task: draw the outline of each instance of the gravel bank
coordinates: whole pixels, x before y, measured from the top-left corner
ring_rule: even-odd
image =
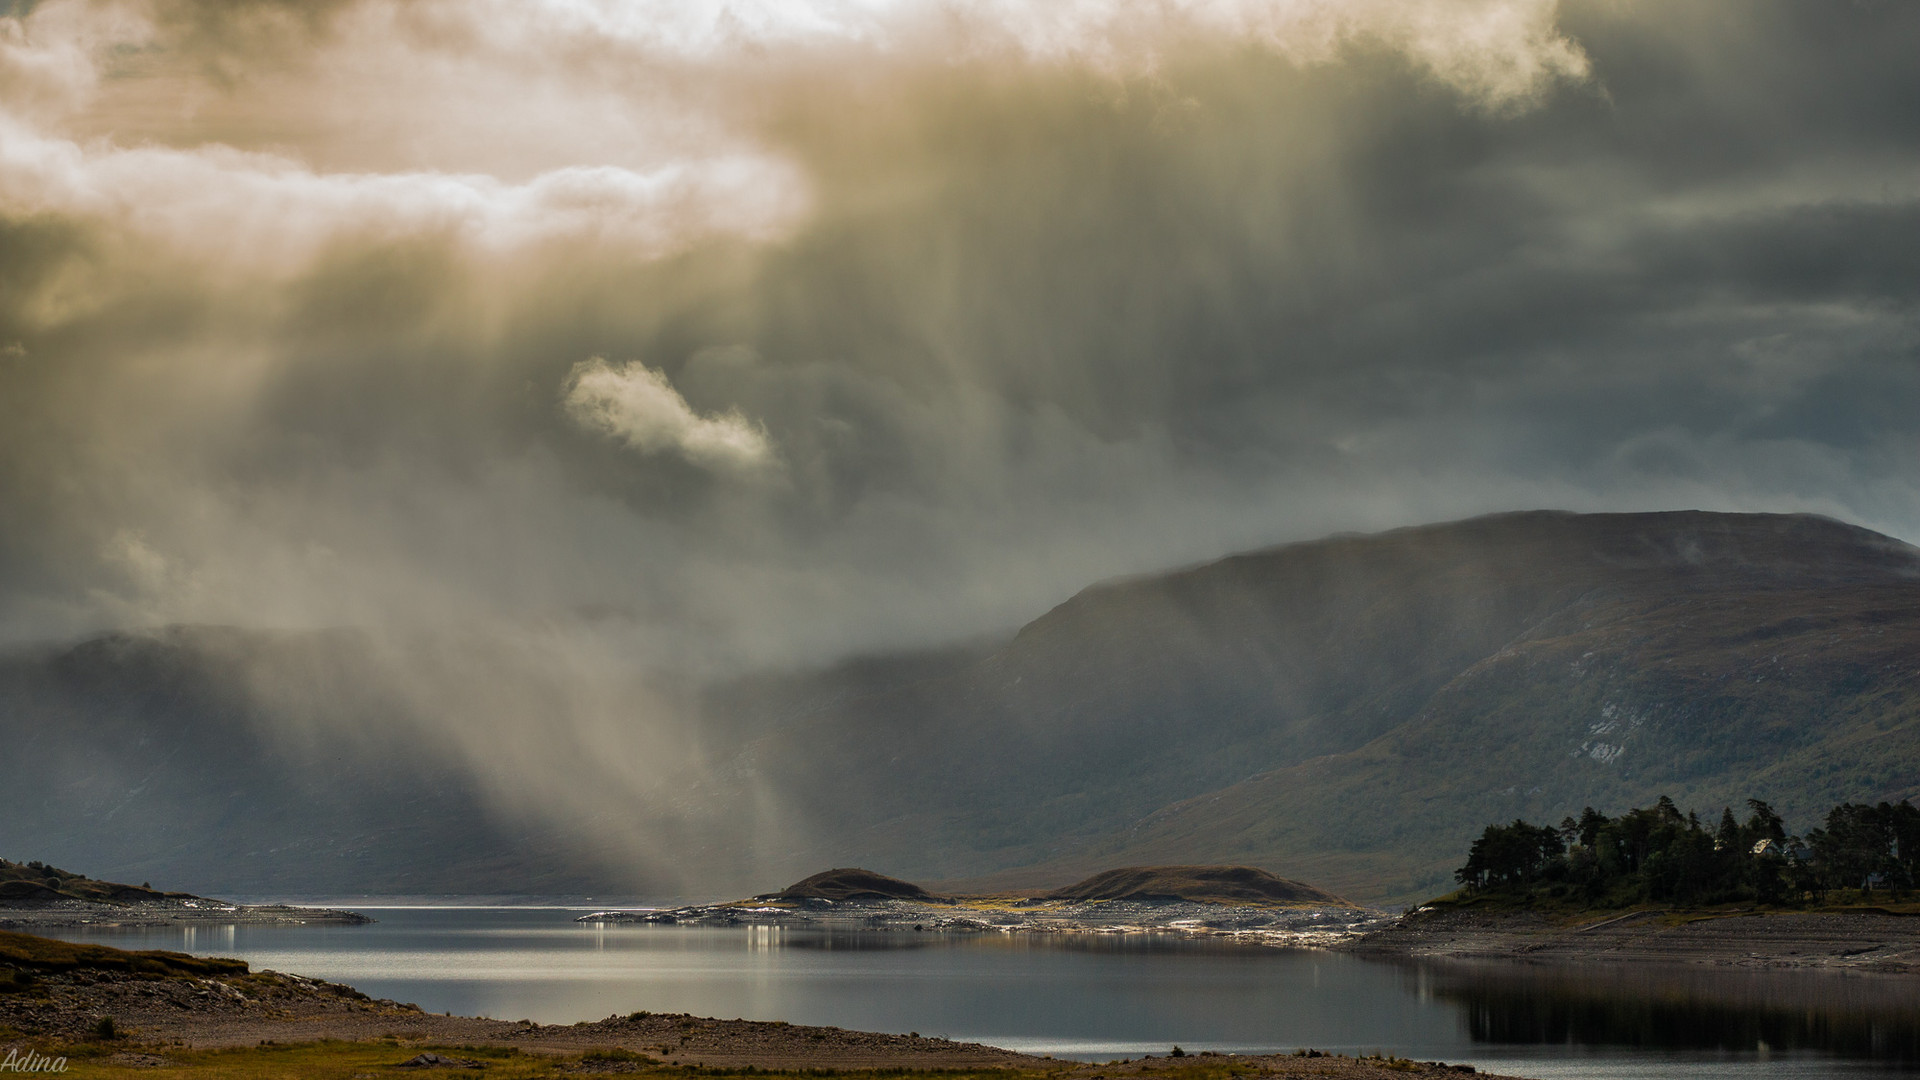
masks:
[[[1642,912],[1570,926],[1531,912],[1490,913],[1466,910],[1412,912],[1394,924],[1337,946],[1346,950],[1423,957],[1473,959],[1521,959],[1543,962],[1630,962],[1732,966],[1825,968],[1892,973],[1920,970],[1920,917],[1879,912],[1741,912],[1710,915]]]
[[[195,898],[121,902],[101,902],[73,899],[18,901],[0,905],[0,929],[31,933],[43,929],[86,927],[157,927],[207,924],[298,925],[317,923],[362,924],[375,921],[366,915],[350,911],[277,905],[239,905],[211,899]]]
[[[1378,911],[1348,907],[1282,907],[1160,901],[1097,901],[921,902],[906,900],[866,900],[832,901],[811,899],[780,904],[741,902],[644,911],[608,910],[579,917],[580,922],[624,922],[705,926],[757,925],[907,932],[1087,934],[1114,935],[1157,933],[1216,938],[1247,944],[1281,947],[1327,947],[1389,924],[1393,917]]]

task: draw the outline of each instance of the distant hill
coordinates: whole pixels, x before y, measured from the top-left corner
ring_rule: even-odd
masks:
[[[826,871],[808,877],[773,895],[782,899],[873,900],[899,899],[924,901],[935,899],[918,885],[871,871],[857,868],[840,868]]]
[[[1243,866],[1151,866],[1122,868],[1106,871],[1064,888],[1046,893],[1048,899],[1095,901],[1178,901],[1246,905],[1351,906],[1347,901],[1312,886],[1278,877],[1258,868]]]
[[[27,852],[123,880],[170,880],[216,895],[469,894],[591,894],[613,887],[635,896],[648,884],[645,874],[594,847],[594,835],[612,830],[601,820],[559,829],[493,805],[470,770],[387,689],[364,636],[344,631],[294,632],[191,626],[101,635],[78,643],[0,655],[0,740],[14,771],[0,788],[0,850]],[[303,707],[293,714],[268,707],[254,690],[269,682]],[[632,802],[608,809],[609,816],[634,817]]]
[[[1610,814],[1666,795],[1707,815],[1750,795],[1768,800],[1800,831],[1836,802],[1920,797],[1920,550],[1867,530],[1815,516],[1688,512],[1584,515],[1538,511],[1293,544],[1086,589],[1003,640],[899,657],[854,658],[825,670],[762,674],[706,688],[699,707],[706,764],[668,792],[637,792],[588,821],[545,822],[490,801],[474,770],[406,716],[403,696],[375,694],[364,643],[351,633],[281,634],[210,627],[127,633],[0,659],[0,741],[34,778],[0,786],[0,847],[88,865],[126,880],[167,877],[217,891],[640,893],[654,871],[681,870],[708,896],[740,895],[773,874],[796,877],[817,866],[883,866],[939,892],[1046,892],[1117,865],[1268,864],[1360,902],[1412,902],[1445,890],[1460,853],[1488,822],[1557,819],[1589,803]],[[770,848],[732,816],[737,807],[775,807],[786,833]],[[659,855],[650,863],[598,843],[638,823]],[[267,680],[307,711],[280,716],[245,691]]]

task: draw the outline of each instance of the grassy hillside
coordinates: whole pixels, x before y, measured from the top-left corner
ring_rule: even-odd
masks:
[[[1810,827],[1834,802],[1906,799],[1920,792],[1920,582],[1761,591],[1744,597],[1680,591],[1669,597],[1600,597],[1568,609],[1452,679],[1402,725],[1354,750],[1264,773],[1150,815],[1123,839],[1043,871],[1069,875],[1088,863],[1186,858],[1242,858],[1285,866],[1334,890],[1378,901],[1413,902],[1447,890],[1465,847],[1485,824],[1521,818],[1555,821],[1588,805],[1615,812],[1666,795],[1708,817],[1761,792],[1798,828]]]
[[[67,899],[112,903],[172,898],[199,899],[190,894],[158,892],[148,885],[134,886],[94,879],[37,862],[19,863],[0,858],[0,901],[35,901]]]
[[[827,858],[880,862],[945,888],[1026,889],[1057,886],[1118,863],[1257,862],[1361,900],[1414,900],[1441,890],[1464,843],[1488,821],[1574,814],[1587,802],[1616,809],[1666,792],[1704,808],[1758,794],[1795,816],[1847,799],[1899,797],[1920,788],[1913,743],[1920,630],[1920,552],[1864,530],[1813,517],[1709,514],[1585,515],[1530,513],[1282,547],[1164,576],[1094,587],[1028,626],[1004,649],[959,671],[835,700],[792,718],[747,751],[755,776],[810,812]]]

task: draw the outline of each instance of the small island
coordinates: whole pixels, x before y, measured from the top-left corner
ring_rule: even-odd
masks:
[[[1224,938],[1249,944],[1298,947],[1331,945],[1384,925],[1391,916],[1359,907],[1327,891],[1253,867],[1177,865],[1116,868],[1057,889],[1032,895],[990,894],[938,895],[917,884],[862,868],[837,868],[812,875],[783,889],[743,900],[656,910],[604,910],[581,916],[578,921],[706,925],[764,924],[848,929],[966,933],[1124,934],[1152,932]]]

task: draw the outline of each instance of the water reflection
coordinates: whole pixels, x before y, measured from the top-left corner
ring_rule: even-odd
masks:
[[[1476,1043],[1511,1045],[1563,1044],[1661,1050],[1750,1052],[1760,1056],[1801,1052],[1920,1066],[1920,981],[1908,976],[1746,969],[1652,968],[1636,965],[1552,966],[1454,963],[1407,965],[1406,986],[1420,999],[1432,998],[1458,1006],[1466,1033]]]
[[[914,933],[788,926],[714,928],[573,922],[577,909],[402,909],[376,911],[379,922],[365,926],[141,928],[77,928],[58,935],[137,948],[175,948],[242,957],[259,966],[341,981],[430,1010],[564,1023],[644,1010],[940,1034],[1035,1052],[1097,1060],[1184,1049],[1283,1053],[1299,1047],[1476,1063],[1489,1071],[1542,1078],[1830,1080],[1868,1070],[1920,1076],[1920,978],[1769,970],[1392,962],[1339,953],[1261,949],[1172,935],[1102,936]]]

